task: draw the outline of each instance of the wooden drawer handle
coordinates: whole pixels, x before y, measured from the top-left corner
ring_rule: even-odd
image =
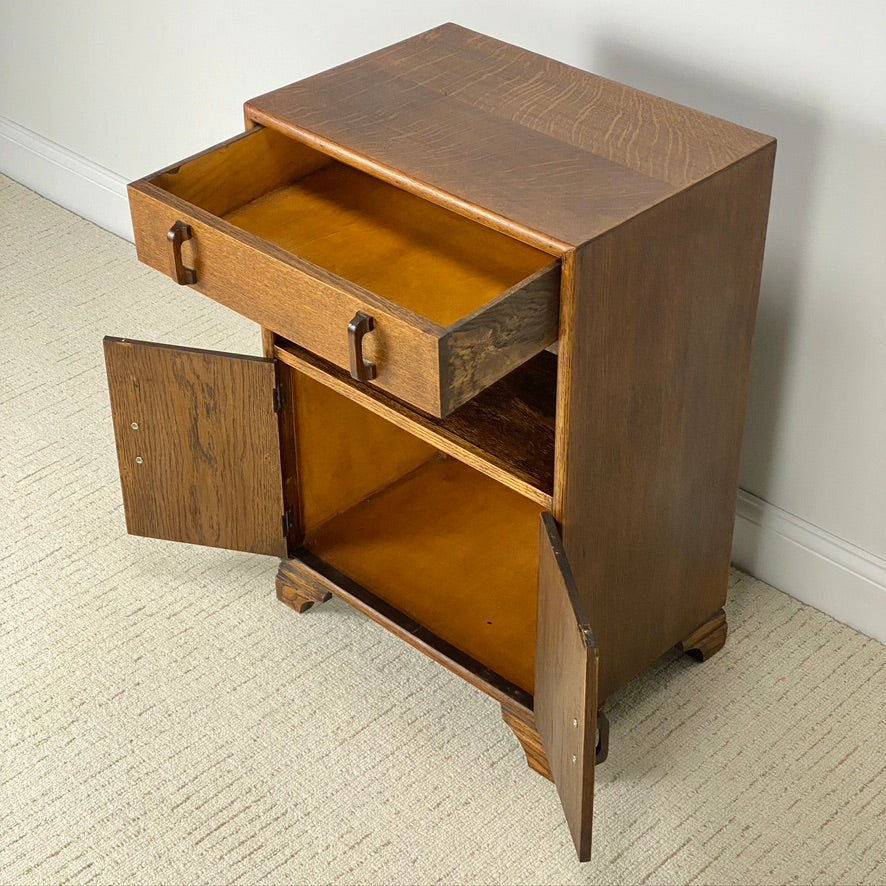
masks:
[[[376,364],[364,359],[362,349],[363,336],[367,333],[373,331],[375,326],[373,317],[358,310],[348,327],[350,366],[350,374],[355,380],[366,381],[376,378],[377,374]]]
[[[183,242],[190,239],[193,235],[189,225],[181,221],[176,221],[167,234],[172,254],[174,278],[179,285],[190,285],[196,283],[197,279],[196,271],[185,266],[182,261],[181,248]]]

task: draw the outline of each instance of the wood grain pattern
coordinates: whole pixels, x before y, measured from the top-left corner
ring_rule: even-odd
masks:
[[[535,630],[538,555],[537,534],[538,506],[457,461],[445,457],[426,464],[398,482],[308,534],[305,546],[316,556],[531,696],[535,677]]]
[[[347,373],[283,339],[278,339],[272,352],[279,360],[413,435],[549,509],[552,505],[555,407],[557,387],[557,357],[544,351],[522,365],[445,418],[439,419],[418,412],[368,385],[357,382]]]
[[[199,281],[192,287],[226,306],[346,369],[349,364],[347,325],[359,309],[375,317],[377,330],[366,339],[366,356],[381,366],[376,385],[433,414],[440,413],[439,342],[443,329],[299,258],[149,184],[131,185],[129,190],[138,259],[163,273],[170,274],[167,232],[177,219],[185,220],[193,229],[194,255],[192,261]]]
[[[450,23],[246,103],[246,117],[290,134],[424,197],[557,252],[583,243],[770,142],[769,137],[601,78]]]
[[[298,566],[295,561],[285,559],[280,562],[276,578],[276,593],[278,600],[300,614],[305,612],[316,604],[320,604],[330,599],[331,595],[324,582],[319,581],[312,575]]]
[[[505,723],[512,731],[519,742],[525,754],[529,767],[553,782],[553,775],[540,737],[537,730],[534,713],[522,706],[504,702],[501,707],[502,718]]]
[[[453,99],[507,120],[654,179],[684,188],[771,141],[771,137],[514,46],[454,24],[447,24],[424,35],[421,48],[402,45],[385,59],[384,66],[406,80],[424,84],[432,80],[434,89]]]
[[[292,386],[294,403],[301,517],[304,532],[311,533],[324,523],[393,483],[437,455],[435,448],[303,373],[292,370]]]
[[[186,262],[196,273],[196,289],[344,368],[349,365],[347,326],[359,310],[374,317],[374,331],[365,338],[365,357],[379,366],[374,384],[435,416],[445,415],[556,339],[560,268],[547,255],[335,162],[228,212],[223,219],[156,185],[170,178],[180,192],[213,206],[221,203],[185,186],[191,179],[184,172],[196,163],[202,168],[215,158],[210,154],[183,166],[175,175],[163,175],[130,185],[130,201],[139,259],[161,271],[172,273],[167,233],[175,222],[189,223],[193,235],[184,246]],[[212,167],[213,177],[230,168],[244,178],[234,147],[253,143],[268,130],[255,130],[219,151],[229,159]]]
[[[596,734],[598,654],[590,624],[569,566],[555,521],[549,513],[542,513],[539,528],[538,593],[538,618],[534,714],[536,726],[557,788],[580,861],[590,860],[592,831]]]
[[[441,341],[441,398],[443,415],[447,415],[496,382],[518,365],[529,359],[557,340],[559,323],[560,264],[554,263],[535,274],[447,330]]]
[[[275,355],[276,339],[276,335],[272,330],[265,327],[261,327],[260,331],[263,356],[268,359],[274,359]]]
[[[130,187],[140,258],[169,274],[168,228],[179,219],[193,228],[181,250],[202,291],[263,325],[265,354],[278,356],[277,378],[291,397],[280,418],[285,499],[300,512],[288,546],[305,545],[278,572],[278,596],[300,611],[334,593],[497,699],[531,766],[554,777],[581,860],[590,854],[596,726],[601,726],[601,760],[609,734],[598,704],[675,644],[700,658],[715,653],[725,639],[725,595],[750,353],[774,155],[773,139],[449,24],[252,101],[245,109],[250,134]],[[346,327],[358,310],[375,318],[365,355],[380,368],[374,385],[350,380]],[[559,358],[538,352],[559,340]]]
[[[728,634],[728,627],[725,612],[721,609],[677,645],[678,649],[698,661],[706,661],[723,648]]]
[[[305,548],[286,564],[286,580],[298,594],[323,590],[342,599],[374,621],[502,704],[508,704],[518,709],[531,710],[532,699],[526,692],[508,681],[481,662],[473,658],[371,591],[340,572]]]
[[[725,602],[752,337],[762,262],[774,152],[772,145],[583,248],[576,256],[574,316],[561,337],[560,359],[568,380],[569,417],[565,448],[558,452],[566,479],[554,506],[562,515],[565,546],[600,648],[600,702],[688,635]]]
[[[287,554],[282,525],[283,508],[278,423],[273,407],[274,364],[266,360],[106,337],[104,347],[128,532],[133,534],[279,556]]]
[[[557,347],[558,365],[558,379],[555,414],[555,457],[553,483],[553,498],[551,511],[557,523],[562,524],[568,473],[569,442],[572,424],[573,393],[574,395],[572,348],[578,348],[578,331],[575,324],[577,289],[576,272],[576,251],[572,251],[563,257],[561,272],[561,292],[559,336]]]

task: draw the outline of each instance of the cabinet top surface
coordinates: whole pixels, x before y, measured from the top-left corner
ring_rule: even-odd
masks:
[[[366,170],[465,211],[488,217],[499,226],[541,235],[555,248],[569,249],[594,238],[656,203],[773,142],[772,138],[452,24],[447,24],[247,102],[246,118],[289,133]]]

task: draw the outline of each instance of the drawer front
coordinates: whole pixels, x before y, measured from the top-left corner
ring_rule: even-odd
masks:
[[[183,263],[195,271],[196,283],[192,287],[242,315],[345,369],[350,367],[349,325],[359,311],[374,317],[374,330],[363,339],[363,357],[377,365],[375,385],[431,414],[441,415],[440,376],[441,330],[429,322],[380,299],[353,284],[305,263],[264,241],[147,184],[130,185],[129,193],[138,259],[175,279],[175,271],[168,233],[179,220],[190,226],[192,238],[182,246]]]

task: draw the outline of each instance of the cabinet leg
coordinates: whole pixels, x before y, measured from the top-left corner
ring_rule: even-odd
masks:
[[[507,726],[511,729],[523,748],[529,767],[550,780],[553,778],[546,754],[537,731],[533,713],[523,708],[502,703],[502,717]],[[608,755],[610,726],[608,719],[601,709],[597,711],[597,742],[595,758],[596,765],[604,762]]]
[[[322,603],[329,599],[331,595],[327,590],[315,582],[299,568],[295,561],[287,560],[281,560],[276,579],[276,593],[279,600],[299,613],[303,613],[316,603]]]
[[[553,778],[546,755],[536,728],[533,714],[524,708],[509,705],[502,703],[502,719],[512,731],[522,746],[528,766],[551,781]]]
[[[698,661],[706,661],[722,648],[726,640],[728,629],[725,612],[721,609],[699,627],[688,637],[676,646],[679,649]]]

